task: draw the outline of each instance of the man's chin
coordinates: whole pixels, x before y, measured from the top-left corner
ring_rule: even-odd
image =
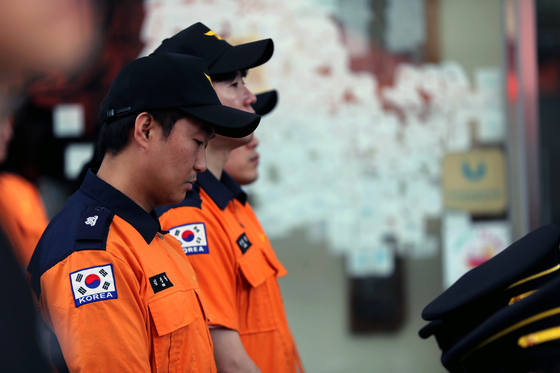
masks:
[[[176,204],[180,203],[181,202],[185,199],[187,190],[186,192],[186,190],[182,193],[177,193],[172,196],[169,197],[169,199],[165,205]]]

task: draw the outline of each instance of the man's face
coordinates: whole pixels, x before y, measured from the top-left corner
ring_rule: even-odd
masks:
[[[231,81],[223,81],[213,82],[213,85],[222,105],[251,113],[255,113],[255,112],[252,106],[256,101],[256,96],[245,86],[243,77],[240,71],[238,71],[235,78]],[[224,148],[224,147],[232,149],[242,146],[250,142],[253,135],[251,135],[241,138],[232,138],[216,135],[214,140],[209,144],[213,148]]]
[[[244,83],[244,79],[239,71],[238,71],[234,80],[230,81],[214,82],[213,85],[222,105],[253,113],[255,112],[251,105],[256,102],[256,98],[254,94],[248,90]]]
[[[207,169],[205,149],[210,139],[213,135],[202,121],[192,117],[188,117],[177,121],[169,136],[165,140],[158,123],[152,134],[155,140],[150,157],[151,165],[149,175],[150,193],[153,197],[155,206],[181,202],[185,197],[186,192],[192,189],[192,185],[196,180],[197,172],[203,172]]]
[[[257,168],[259,161],[259,155],[256,148],[259,143],[258,138],[254,137],[249,143],[245,145],[232,150],[228,159],[223,169],[240,185],[246,185],[255,181],[258,176],[258,172]]]

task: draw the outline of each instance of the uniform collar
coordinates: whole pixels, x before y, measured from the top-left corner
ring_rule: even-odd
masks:
[[[232,177],[223,170],[221,178],[219,181],[208,169],[206,171],[197,175],[197,182],[200,186],[216,204],[220,209],[224,210],[229,202],[236,199],[243,204],[245,204],[247,197],[245,193],[238,184]]]
[[[80,188],[83,192],[96,200],[133,226],[142,236],[149,245],[159,230],[161,231],[160,223],[154,211],[148,213],[142,208],[128,197],[118,190],[95,175],[90,169],[87,173]]]

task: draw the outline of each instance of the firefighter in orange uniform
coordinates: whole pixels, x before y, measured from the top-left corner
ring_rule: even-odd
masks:
[[[187,193],[185,200],[178,204],[158,207],[157,211],[163,228],[179,240],[195,271],[212,316],[210,324],[216,362],[219,372],[261,372],[266,373],[303,372],[302,366],[294,339],[289,328],[277,279],[288,273],[279,261],[252,210],[241,187],[222,169],[232,150],[250,142],[253,135],[240,139],[230,139],[218,135],[208,143],[208,170],[200,174],[192,192]],[[256,98],[244,85],[246,70],[265,63],[273,54],[273,41],[268,39],[233,47],[221,37],[201,23],[197,23],[164,41],[154,53],[183,53],[195,55],[205,59],[215,88],[222,104],[249,112],[255,112],[251,106],[256,103]]]
[[[48,223],[47,213],[38,190],[33,184],[21,176],[11,172],[1,171],[0,176],[0,224],[11,242],[15,254],[21,266],[25,270],[37,243]],[[13,118],[4,118],[0,123],[0,163],[4,162],[7,157],[8,146],[12,136]]]
[[[205,147],[214,133],[242,137],[252,132],[261,120],[258,116],[222,106],[211,84],[204,61],[190,56],[170,55],[155,55],[135,60],[121,70],[109,90],[101,116],[102,124],[100,143],[104,157],[97,175],[89,171],[80,189],[68,200],[63,209],[49,224],[34,253],[29,266],[32,287],[38,299],[40,313],[51,332],[51,358],[60,371],[83,372],[216,372],[204,301],[193,270],[177,241],[162,229],[153,210],[156,206],[181,201],[196,179],[196,174],[206,169]]]

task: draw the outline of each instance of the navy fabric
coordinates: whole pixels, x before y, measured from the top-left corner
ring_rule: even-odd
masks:
[[[227,172],[223,171],[221,176],[220,181],[233,195],[235,199],[236,199],[244,205],[247,200],[247,196],[241,187]]]
[[[44,272],[76,251],[83,250],[104,250],[106,246],[106,240],[113,217],[117,215],[128,222],[141,234],[145,241],[149,244],[161,229],[158,219],[154,212],[148,213],[132,200],[116,189],[99,178],[90,170],[87,174],[80,189],[69,198],[63,208],[52,220],[41,237],[28,266],[28,271],[31,275],[31,285],[37,297],[41,295],[40,278]],[[93,220],[88,219],[95,219],[95,223],[92,227]]]
[[[14,251],[4,231],[0,230],[0,282],[5,285],[0,289],[2,301],[2,307],[0,307],[0,317],[2,321],[0,329],[0,372],[35,373],[46,373],[53,372],[43,355],[38,339],[39,335],[33,301],[19,263],[14,255]]]
[[[239,200],[240,202],[245,203],[246,199],[246,195],[238,184],[223,170],[221,180],[218,180],[208,169],[203,173],[198,174],[197,178],[197,182],[200,186],[216,204],[219,208],[223,210],[227,207],[228,203],[235,198]]]

